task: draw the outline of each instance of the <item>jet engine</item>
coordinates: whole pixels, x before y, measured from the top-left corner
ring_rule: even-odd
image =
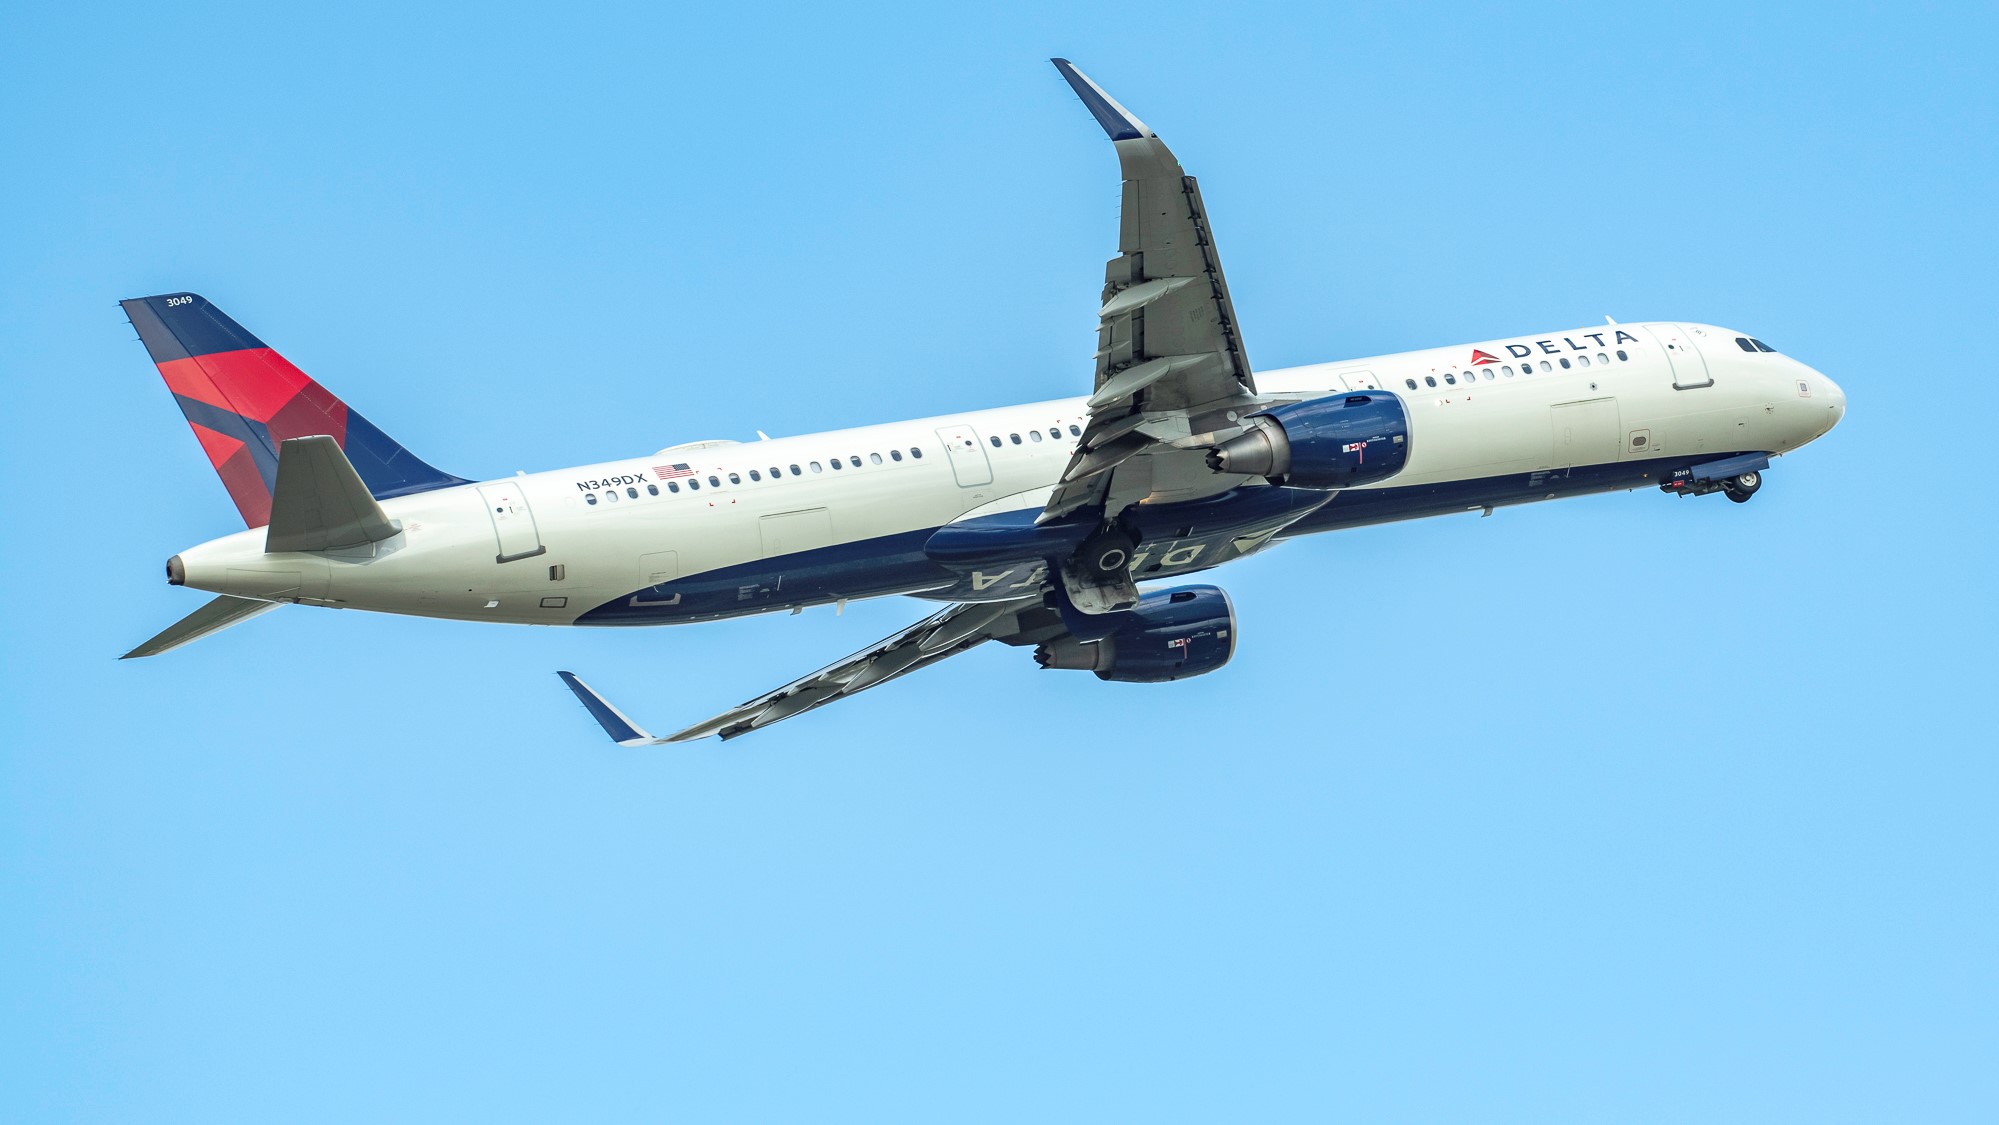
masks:
[[[1247,431],[1209,450],[1208,466],[1216,472],[1263,476],[1278,485],[1325,490],[1343,489],[1379,482],[1402,470],[1408,451],[1407,413],[1398,397],[1379,390],[1315,399],[1283,406],[1249,417]]]
[[[1099,641],[1084,641],[1066,634],[1037,646],[1034,656],[1041,668],[1093,671],[1101,680],[1146,683],[1166,682],[1212,672],[1229,662],[1235,643],[1235,619],[1227,594],[1215,586],[1199,585],[1146,593],[1135,608],[1117,615],[1116,630]]]

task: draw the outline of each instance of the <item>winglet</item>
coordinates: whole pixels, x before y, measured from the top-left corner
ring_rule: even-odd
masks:
[[[1055,58],[1051,61],[1113,141],[1140,139],[1157,136],[1151,130],[1066,59]]]
[[[661,745],[665,740],[655,738],[638,726],[570,671],[557,671],[559,676],[614,742],[622,746]]]

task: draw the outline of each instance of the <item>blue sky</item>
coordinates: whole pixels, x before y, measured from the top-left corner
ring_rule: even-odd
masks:
[[[1999,1110],[1992,545],[1995,103],[1990,6],[1401,7],[1386,13],[1261,5],[626,8],[184,5],[13,12],[1,54],[0,323],[13,422],[0,449],[11,604],[0,650],[0,1118],[23,1121],[733,1120],[1990,1121]],[[1831,437],[1777,463],[1753,504],[1627,494],[1320,537],[1217,572],[1240,612],[1243,646],[1224,672],[1173,686],[1108,685],[988,650],[749,739],[660,752],[610,748],[550,673],[573,666],[657,728],[708,715],[927,613],[903,600],[672,631],[556,632],[288,609],[152,662],[113,659],[199,602],[160,580],[167,554],[233,529],[234,513],[114,303],[123,296],[199,290],[430,461],[468,477],[550,468],[705,438],[782,434],[1078,393],[1088,384],[1100,263],[1114,251],[1117,182],[1109,145],[1045,59],[1069,56],[1163,134],[1204,186],[1254,363],[1265,368],[1622,319],[1697,319],[1747,328],[1841,382],[1851,409]]]

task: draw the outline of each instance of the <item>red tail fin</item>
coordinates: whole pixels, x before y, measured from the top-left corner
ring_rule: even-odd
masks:
[[[120,302],[249,528],[269,523],[272,488],[276,480],[278,445],[287,438],[330,435],[341,447],[373,495],[379,499],[470,482],[433,468],[397,443],[199,295],[181,292]]]

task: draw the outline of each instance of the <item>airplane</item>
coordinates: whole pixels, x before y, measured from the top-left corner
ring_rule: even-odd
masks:
[[[1395,521],[1638,488],[1746,502],[1774,458],[1822,437],[1844,417],[1845,395],[1830,378],[1741,331],[1686,321],[1605,324],[1267,371],[1252,368],[1198,185],[1153,131],[1065,59],[1052,62],[1114,144],[1123,182],[1117,253],[1105,267],[1091,393],[1073,398],[751,442],[702,440],[585,466],[480,481],[445,473],[407,450],[198,294],[178,292],[120,302],[247,526],[168,559],[167,582],[217,596],[126,656],[155,656],[289,603],[511,624],[612,627],[687,624],[901,594],[943,605],[925,619],[817,671],[661,738],[650,734],[569,670],[557,675],[619,746],[740,737],[991,642],[1030,649],[1041,668],[1091,672],[1104,681],[1162,683],[1219,670],[1234,654],[1237,616],[1226,592],[1208,583],[1165,585],[1303,536]]]

